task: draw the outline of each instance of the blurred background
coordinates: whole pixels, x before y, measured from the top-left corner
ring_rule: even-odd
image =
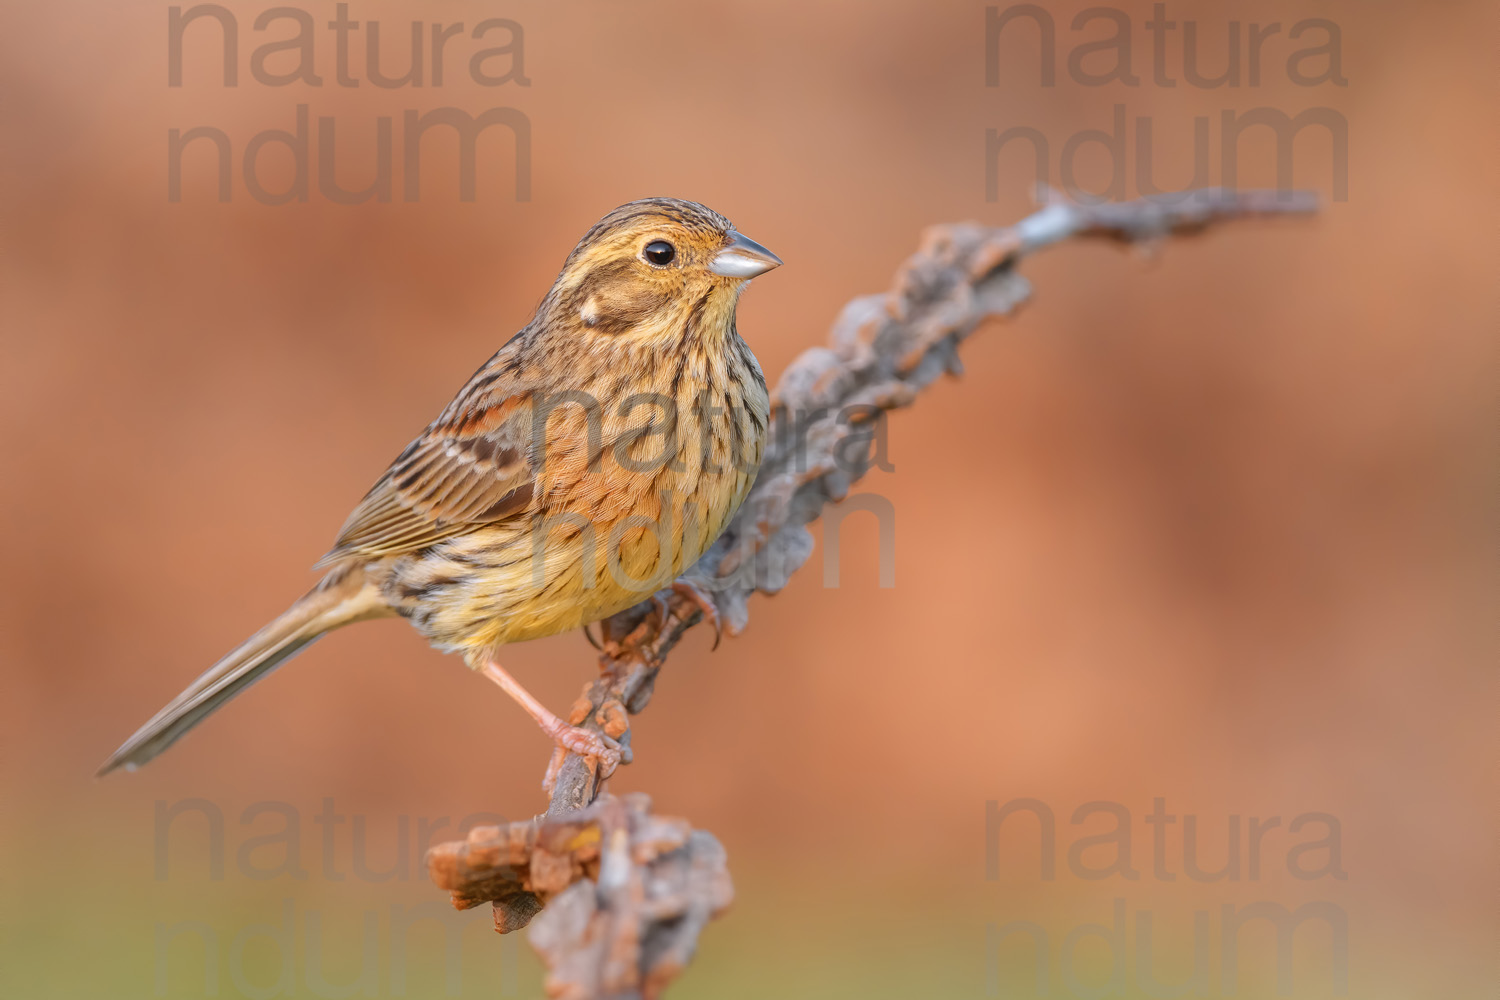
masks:
[[[1346,198],[1329,126],[1306,127],[1293,144],[1294,184],[1325,196],[1317,219],[1228,225],[1148,259],[1101,245],[1064,245],[1026,264],[1034,301],[968,342],[964,377],[942,381],[889,424],[889,471],[860,483],[896,506],[895,587],[880,588],[874,519],[846,522],[840,587],[823,587],[820,555],[715,653],[700,629],[676,651],[634,736],[638,759],[613,782],[718,835],[728,850],[738,897],[672,995],[687,997],[1148,996],[1159,982],[1229,997],[1282,995],[1411,998],[1494,994],[1494,637],[1495,23],[1491,4],[1170,3],[1159,57],[1145,2],[1072,27],[1084,3],[1051,4],[1055,81],[1043,84],[1039,19],[1018,19],[987,40],[985,3],[350,3],[348,19],[378,23],[385,76],[406,72],[412,20],[425,19],[423,86],[376,87],[359,29],[338,86],[334,3],[305,3],[319,85],[258,82],[251,54],[297,31],[289,17],[254,29],[267,4],[226,3],[238,32],[238,85],[224,87],[220,26],[207,15],[185,29],[181,86],[169,86],[169,6],[58,0],[7,6],[0,41],[0,309],[5,571],[0,577],[0,990],[6,997],[542,996],[541,970],[524,941],[492,934],[487,908],[451,917],[420,866],[421,849],[475,822],[539,812],[546,741],[502,695],[391,619],[323,641],[141,773],[91,778],[104,756],[212,661],[299,595],[353,502],[484,358],[524,323],[578,237],[616,203],[659,193],[705,201],[787,261],[743,299],[739,323],[772,380],[855,295],[883,290],[926,224],[972,219],[1004,225],[1032,211],[1038,164],[1020,141],[987,158],[986,130],[1036,129],[1052,183],[1075,183],[1125,197],[1194,180],[1194,118],[1208,126],[1203,184],[1223,181],[1222,112],[1269,108],[1347,127]],[[246,185],[241,157],[258,132],[295,129],[300,105],[334,123],[338,182],[357,191],[376,178],[379,118],[393,120],[393,197],[346,206],[321,192],[319,137],[310,135],[308,199],[268,205]],[[514,107],[530,122],[530,200],[517,199],[515,144],[502,126],[478,139],[475,201],[460,201],[457,142],[439,128],[422,143],[420,198],[404,200],[403,115]],[[551,707],[568,706],[593,669],[593,653],[576,633],[516,647],[506,663]],[[168,130],[219,128],[232,146],[230,198],[221,202],[211,140],[187,147],[178,201],[169,200]],[[1277,184],[1276,136],[1262,127],[1239,142],[1238,184]],[[1268,921],[1235,927],[1247,908],[1315,903],[1285,955]],[[258,162],[265,191],[296,181],[288,148],[268,142]],[[1120,50],[1088,46],[1126,30],[1136,82],[1104,80]],[[431,22],[461,23],[433,85]],[[1086,132],[1112,131],[1119,106],[1127,124],[1120,161]],[[1278,24],[1250,73],[1251,24]],[[987,828],[986,817],[1019,798],[1041,803]],[[291,73],[296,51],[266,55],[264,73]],[[1138,161],[1139,120],[1153,131],[1147,179]],[[1240,83],[1203,84],[1226,71],[1233,31]],[[1041,842],[1055,845],[1055,878],[1044,878]]]

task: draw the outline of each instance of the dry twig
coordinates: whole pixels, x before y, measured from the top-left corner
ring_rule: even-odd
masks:
[[[924,233],[918,251],[902,265],[889,292],[851,300],[834,323],[828,346],[809,348],[790,365],[776,387],[766,455],[753,490],[728,530],[683,579],[710,596],[729,634],[744,630],[752,593],[776,593],[811,554],[813,542],[806,525],[843,498],[869,465],[874,422],[886,411],[906,406],[941,374],[961,374],[958,346],[987,319],[1012,313],[1029,297],[1030,287],[1016,267],[1030,253],[1072,237],[1100,237],[1137,246],[1200,230],[1217,221],[1254,216],[1312,213],[1317,203],[1312,194],[1207,190],[1130,202],[1083,205],[1054,194],[1051,204],[1009,228],[966,223],[933,226]],[[546,815],[532,822],[474,829],[466,841],[438,845],[427,858],[433,879],[461,908],[492,901],[498,931],[523,927],[548,903],[532,930],[532,942],[548,964],[548,994],[568,998],[656,996],[690,959],[701,926],[728,905],[732,893],[722,848],[712,836],[677,820],[652,817],[645,796],[600,796],[600,780],[585,759],[569,754],[557,775]],[[590,726],[622,741],[629,762],[629,717],[645,708],[667,653],[704,613],[684,592],[669,589],[603,623],[599,677],[588,685],[570,713],[573,724]]]

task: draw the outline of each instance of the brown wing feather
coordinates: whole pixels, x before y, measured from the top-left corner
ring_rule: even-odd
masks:
[[[333,549],[317,564],[321,567],[351,557],[374,558],[418,550],[457,533],[513,516],[529,507],[534,487],[531,454],[531,393],[493,376],[499,356],[481,370],[438,420],[408,446],[355,509],[343,527]]]

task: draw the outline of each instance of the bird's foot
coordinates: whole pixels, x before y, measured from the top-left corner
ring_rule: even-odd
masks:
[[[686,580],[680,579],[673,582],[670,589],[696,606],[702,613],[704,618],[714,629],[714,643],[712,648],[716,650],[722,636],[722,625],[717,607],[711,595],[698,585]]]
[[[543,723],[542,727],[553,740],[555,745],[553,759],[558,769],[567,753],[573,753],[592,761],[601,777],[608,777],[619,764],[622,756],[621,743],[606,734],[583,727],[570,725],[554,716],[552,720],[555,725]],[[548,775],[552,776],[553,766],[549,764]]]

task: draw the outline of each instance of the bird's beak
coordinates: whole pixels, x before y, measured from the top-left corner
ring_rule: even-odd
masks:
[[[782,264],[782,260],[766,248],[731,229],[728,241],[709,263],[709,270],[716,275],[733,278],[749,279],[764,273]]]

